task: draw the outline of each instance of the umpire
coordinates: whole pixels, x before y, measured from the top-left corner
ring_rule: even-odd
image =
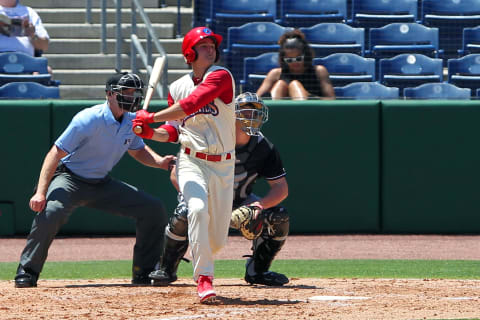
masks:
[[[109,173],[126,152],[142,164],[157,168],[168,169],[169,162],[175,159],[173,155],[159,156],[131,131],[132,120],[143,99],[144,84],[136,74],[125,73],[110,76],[106,84],[106,102],[80,111],[72,120],[67,128],[57,140],[44,159],[36,191],[30,200],[30,208],[37,213],[33,221],[31,230],[21,256],[15,279],[15,288],[36,287],[39,275],[47,258],[49,248],[60,227],[65,224],[74,209],[84,206],[101,210],[117,215],[132,217],[136,220],[136,241],[133,252],[132,284],[150,284],[148,274],[153,270],[160,257],[167,217],[163,203],[158,199],[126,183],[110,177]]]

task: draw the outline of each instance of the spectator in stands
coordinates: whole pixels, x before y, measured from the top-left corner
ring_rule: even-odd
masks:
[[[0,16],[6,17],[10,19],[10,23],[7,23],[2,19],[0,23],[0,52],[7,52],[9,51],[22,52],[35,57],[35,52],[43,52],[48,49],[49,41],[49,36],[43,25],[40,16],[30,7],[21,5],[18,0],[0,0]],[[48,71],[51,73],[50,66]]]
[[[289,98],[298,100],[302,100],[310,98],[335,99],[335,95],[334,90],[329,78],[329,74],[326,68],[320,65],[312,66],[313,52],[303,33],[299,29],[287,32],[280,37],[279,42],[280,47],[279,56],[279,60],[280,68],[274,68],[269,72],[257,91],[257,95],[261,97],[270,94],[272,99],[280,99]]]

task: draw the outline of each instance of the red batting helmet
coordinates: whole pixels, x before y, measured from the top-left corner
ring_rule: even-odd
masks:
[[[223,39],[222,35],[215,34],[212,30],[207,27],[199,27],[191,29],[185,36],[182,45],[182,52],[186,60],[189,64],[196,60],[197,54],[193,47],[201,40],[205,38],[211,38],[214,40],[216,48],[216,61],[218,61],[220,54],[219,50],[219,46]]]

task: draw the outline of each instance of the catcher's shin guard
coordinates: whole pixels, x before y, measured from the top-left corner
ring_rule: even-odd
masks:
[[[281,249],[286,241],[284,240],[279,241],[260,237],[254,241],[254,249],[253,256],[247,260],[246,266],[245,281],[251,284],[262,284],[270,286],[280,286],[289,282],[288,278],[284,275],[276,272],[268,271],[276,255]]]
[[[188,248],[188,239],[187,235],[188,229],[187,217],[179,213],[179,208],[177,207],[174,215],[171,219],[165,230],[164,251],[160,263],[159,269],[150,273],[149,277],[153,279],[152,285],[166,285],[177,280],[177,275],[176,275],[178,268],[180,262]]]

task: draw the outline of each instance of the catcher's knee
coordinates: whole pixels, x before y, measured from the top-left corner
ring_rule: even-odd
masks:
[[[175,213],[173,217],[170,218],[170,221],[166,228],[166,235],[171,238],[178,241],[182,241],[187,239],[188,231],[188,223],[187,218],[181,215],[179,215]]]
[[[287,210],[283,207],[278,206],[267,209],[264,212],[265,220],[265,225],[262,236],[267,236],[267,237],[278,241],[285,240],[288,235],[289,231],[289,216]]]

